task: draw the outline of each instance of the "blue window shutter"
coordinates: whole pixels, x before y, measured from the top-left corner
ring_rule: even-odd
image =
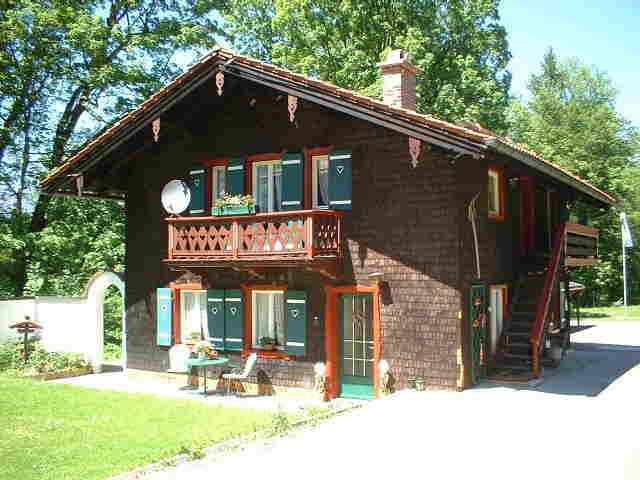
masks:
[[[288,290],[285,295],[286,313],[286,326],[287,336],[285,349],[288,354],[299,356],[306,356],[307,306],[307,293],[304,291]]]
[[[282,201],[281,205],[283,210],[299,210],[303,209],[304,197],[304,158],[302,153],[298,152],[292,152],[284,155],[282,162]]]
[[[172,297],[172,290],[169,288],[158,288],[156,292],[157,302],[157,346],[172,346],[172,313],[173,308]]]
[[[227,169],[226,182],[226,192],[231,195],[245,195],[245,190],[244,186],[245,180],[245,162],[243,157],[235,157],[230,159]]]
[[[208,324],[209,340],[216,349],[224,349],[225,347],[224,339],[225,335],[225,318],[224,295],[224,290],[219,290],[209,289],[207,292],[207,320]]]
[[[204,215],[205,211],[206,195],[206,169],[196,169],[189,172],[189,176],[188,181],[190,190],[191,198],[188,210],[190,215]]]
[[[244,302],[242,290],[225,290],[225,350],[243,350],[244,328]]]
[[[329,205],[331,209],[342,210],[351,210],[352,206],[352,158],[350,150],[334,150],[329,156]]]

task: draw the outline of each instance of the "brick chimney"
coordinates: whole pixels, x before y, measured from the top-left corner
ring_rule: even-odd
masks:
[[[399,48],[390,52],[384,62],[379,65],[383,73],[383,101],[391,106],[400,107],[411,110],[416,110],[416,80],[417,68],[409,62],[409,54]]]

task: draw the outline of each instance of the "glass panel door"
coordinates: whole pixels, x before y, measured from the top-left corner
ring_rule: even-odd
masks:
[[[281,210],[282,194],[282,166],[280,161],[270,161],[268,162],[255,162],[253,168],[253,188],[257,211],[260,213],[267,213]]]
[[[342,396],[356,398],[373,398],[373,379],[374,357],[372,294],[344,294],[342,300]]]

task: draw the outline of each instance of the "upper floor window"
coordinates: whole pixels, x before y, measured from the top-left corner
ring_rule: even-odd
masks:
[[[312,156],[312,208],[329,208],[329,159],[328,155]]]
[[[502,171],[494,167],[490,167],[488,171],[488,217],[497,220],[504,220],[505,214],[505,188],[504,175]]]
[[[282,210],[282,169],[281,160],[253,162],[253,193],[256,203],[256,208],[258,212],[263,213],[278,211]]]
[[[212,173],[212,186],[211,190],[212,194],[212,200],[214,203],[216,199],[223,197],[226,191],[226,166],[214,166],[211,171]]]

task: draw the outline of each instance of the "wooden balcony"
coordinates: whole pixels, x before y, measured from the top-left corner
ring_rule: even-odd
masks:
[[[567,223],[566,237],[565,242],[565,265],[570,267],[589,266],[595,265],[598,261],[598,250],[599,230],[595,228],[573,223]]]
[[[248,215],[167,218],[168,230],[168,256],[165,261],[173,265],[196,267],[227,268],[252,272],[258,276],[261,268],[298,266],[312,270],[316,270],[332,278],[336,278],[342,253],[342,212],[327,210],[304,210]]]

